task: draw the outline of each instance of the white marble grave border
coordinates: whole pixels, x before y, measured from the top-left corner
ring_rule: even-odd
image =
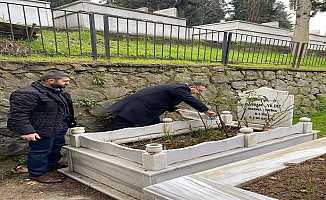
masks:
[[[316,133],[312,131],[312,124],[309,118],[301,118],[299,123],[290,127],[284,127],[273,130],[262,132],[255,132],[250,128],[243,128],[237,136],[220,141],[208,142],[203,143],[189,147],[171,150],[164,150],[155,154],[151,154],[143,150],[131,149],[114,142],[126,139],[132,139],[126,132],[133,133],[135,138],[142,137],[141,131],[146,137],[152,133],[160,133],[167,128],[171,128],[177,132],[189,131],[189,124],[193,125],[197,128],[204,128],[199,126],[200,121],[192,120],[177,122],[164,123],[148,127],[134,128],[124,129],[110,132],[75,134],[70,136],[71,145],[66,147],[69,152],[69,172],[65,172],[68,176],[75,177],[77,181],[81,176],[92,179],[98,184],[102,184],[115,189],[118,193],[122,193],[120,200],[127,194],[132,196],[137,199],[144,199],[143,188],[158,183],[178,177],[188,175],[217,167],[223,165],[294,145],[316,139]],[[173,129],[173,123],[177,128]],[[79,174],[78,178],[74,174]]]
[[[164,123],[144,127],[128,128],[118,130],[98,133],[90,133],[70,135],[71,146],[85,148],[97,151],[102,153],[121,158],[144,165],[144,158],[146,155],[146,151],[127,147],[119,144],[154,138],[161,137],[167,134],[176,135],[186,133],[197,129],[204,128],[203,121],[189,120],[185,121],[180,121]],[[234,137],[218,141],[206,142],[192,146],[178,149],[163,150],[162,153],[167,155],[165,157],[167,166],[176,163],[193,159],[234,149],[255,146],[261,143],[272,140],[285,137],[296,134],[312,132],[312,124],[309,118],[302,118],[300,123],[289,127],[280,127],[262,132],[254,132],[251,129],[248,133],[244,129],[244,134],[239,134]],[[219,122],[213,120],[205,121],[207,127],[214,127],[218,126]]]

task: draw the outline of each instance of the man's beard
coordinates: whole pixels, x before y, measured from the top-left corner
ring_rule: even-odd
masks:
[[[55,88],[61,88],[59,89],[64,88],[65,88],[65,85],[60,85],[56,82],[50,85],[52,86],[50,87]]]

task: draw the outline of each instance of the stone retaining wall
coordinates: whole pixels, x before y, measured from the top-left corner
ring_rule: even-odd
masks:
[[[326,96],[326,71],[303,71],[284,69],[258,69],[226,68],[219,66],[190,66],[144,65],[119,64],[101,63],[84,64],[70,63],[41,63],[0,62],[0,94],[1,98],[0,111],[0,155],[7,154],[15,154],[26,147],[17,142],[17,138],[11,136],[11,133],[5,128],[6,124],[6,119],[9,103],[9,97],[11,92],[21,87],[28,85],[39,77],[43,73],[54,69],[58,69],[71,74],[73,79],[68,89],[71,93],[74,100],[76,111],[76,115],[80,125],[85,126],[90,130],[96,130],[95,117],[101,109],[103,105],[110,104],[123,97],[143,87],[163,83],[201,81],[210,84],[210,89],[207,96],[212,96],[221,90],[225,96],[231,97],[235,97],[238,92],[244,90],[257,88],[263,86],[267,86],[275,89],[286,90],[295,95],[295,100],[296,112],[306,112],[312,110],[320,104],[318,98]]]

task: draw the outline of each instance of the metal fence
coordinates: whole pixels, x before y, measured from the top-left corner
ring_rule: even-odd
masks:
[[[90,56],[95,59],[102,58],[120,57],[162,59],[186,60],[200,62],[221,62],[225,64],[251,63],[256,64],[291,65],[298,63],[302,66],[326,66],[326,45],[316,45],[308,44],[300,45],[292,41],[243,34],[239,33],[223,32],[217,30],[198,28],[147,20],[79,11],[74,11],[48,8],[4,2],[0,2],[0,13],[2,26],[8,25],[9,30],[0,29],[0,34],[9,36],[13,40],[26,47],[27,54],[39,54],[53,56],[57,55],[66,56],[80,56],[85,57]],[[17,40],[17,25],[25,27],[26,37]],[[36,39],[29,33],[33,30],[37,31]]]

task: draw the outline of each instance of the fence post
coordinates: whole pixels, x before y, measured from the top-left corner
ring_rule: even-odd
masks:
[[[109,41],[110,43],[109,38],[109,18],[106,14],[104,17],[103,15],[104,27],[104,38],[105,52],[105,56],[106,58],[110,58],[110,46]]]
[[[225,66],[226,65],[228,64],[229,50],[231,45],[232,37],[232,33],[224,32],[223,42],[222,49],[222,62]]]
[[[91,41],[91,45],[92,51],[91,56],[94,58],[92,59],[97,59],[98,56],[97,53],[96,36],[95,21],[95,17],[94,12],[93,14],[89,14],[89,21],[90,27]]]
[[[295,68],[299,68],[301,63],[301,61],[304,56],[306,52],[305,51],[307,50],[308,44],[306,43],[296,42],[298,43],[295,43],[294,49],[292,53],[293,53],[292,67]]]

